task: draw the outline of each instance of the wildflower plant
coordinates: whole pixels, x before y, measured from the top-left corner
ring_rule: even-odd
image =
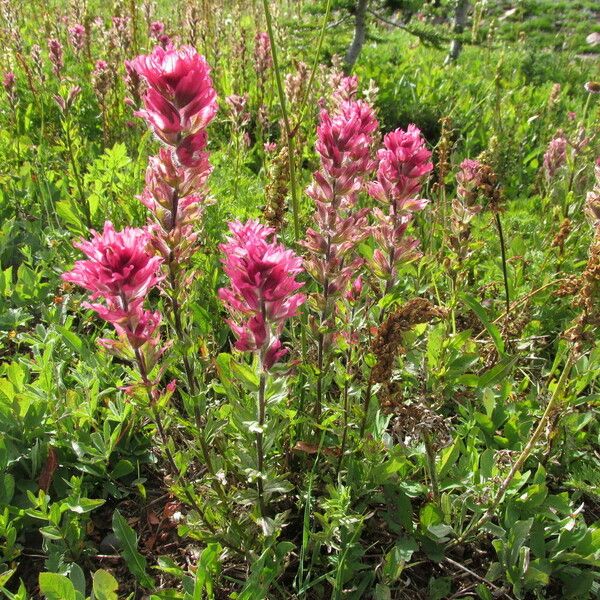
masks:
[[[288,353],[282,343],[281,338],[286,321],[297,314],[298,308],[306,301],[306,296],[297,291],[304,285],[295,278],[303,272],[302,259],[274,239],[275,230],[250,219],[245,225],[237,221],[229,224],[231,235],[220,247],[224,256],[222,260],[225,273],[229,277],[230,287],[219,289],[219,295],[230,315],[228,322],[236,338],[235,348],[241,351],[254,353],[258,379],[256,422],[252,426],[256,442],[256,463],[254,476],[257,482],[259,517],[266,517],[268,496],[265,495],[264,482],[266,478],[264,439],[267,415],[266,411],[269,400],[267,396],[268,375],[276,364]]]
[[[394,597],[428,589],[428,596],[593,597],[600,591],[598,525],[591,519],[599,480],[596,467],[600,244],[600,185],[595,88],[583,60],[558,76],[545,65],[559,64],[568,50],[531,58],[523,41],[499,57],[514,19],[500,19],[481,52],[478,37],[456,66],[435,66],[440,53],[406,42],[406,61],[397,62],[390,43],[436,28],[436,10],[426,6],[364,48],[355,73],[345,71],[340,57],[324,58],[323,48],[335,49],[353,23],[339,3],[183,1],[176,12],[159,2],[69,3],[61,16],[41,4],[30,14],[14,0],[1,0],[0,14],[5,56],[0,115],[4,170],[0,182],[0,430],[0,595],[25,600],[33,593],[49,598],[186,597],[292,598]],[[389,18],[383,6],[364,14],[371,35]],[[118,583],[102,565],[132,574]],[[479,28],[488,13],[476,11]]]
[[[317,365],[318,373],[315,404],[315,417],[320,415],[323,399],[326,359],[331,340],[331,333],[336,327],[336,301],[346,292],[350,281],[364,260],[356,254],[357,245],[370,234],[367,217],[368,209],[355,209],[359,192],[364,189],[365,181],[376,164],[371,156],[373,136],[378,124],[372,107],[363,101],[346,101],[334,115],[325,110],[321,111],[315,148],[320,158],[321,168],[313,174],[314,180],[306,191],[317,207],[314,216],[315,228],[309,228],[303,245],[309,251],[304,266],[318,285],[318,291],[310,301],[316,309],[315,334],[317,349]]]

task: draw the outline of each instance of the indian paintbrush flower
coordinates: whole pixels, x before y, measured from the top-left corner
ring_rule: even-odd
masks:
[[[386,281],[384,293],[388,293],[394,284],[398,265],[417,256],[418,239],[404,237],[405,233],[416,211],[423,209],[429,201],[420,197],[421,186],[428,173],[432,170],[431,153],[427,148],[420,131],[416,126],[411,124],[406,131],[399,129],[389,133],[383,139],[383,148],[378,151],[379,162],[376,181],[367,185],[369,195],[384,205],[384,211],[376,207],[373,212],[377,221],[373,229],[374,238],[379,247],[374,250],[371,265],[377,275]]]
[[[255,37],[254,58],[255,70],[259,78],[263,79],[266,72],[272,65],[272,60],[269,37],[266,32],[258,32]]]
[[[566,153],[568,142],[562,133],[563,132],[558,132],[556,136],[549,143],[543,158],[543,165],[546,176],[549,180],[553,178],[561,167],[566,163],[567,157],[567,153]]]
[[[96,302],[86,302],[82,305],[94,310],[100,317],[113,325],[119,336],[120,340],[100,340],[103,346],[116,353],[123,353],[123,342],[125,338],[133,350],[138,350],[148,342],[155,360],[160,340],[158,330],[161,318],[159,313],[146,310],[142,306],[149,292],[159,284],[162,278],[158,273],[163,258],[151,254],[148,248],[150,240],[148,230],[128,227],[117,233],[110,221],[106,221],[102,234],[92,230],[92,239],[73,244],[88,257],[76,262],[72,270],[62,275],[63,280],[76,284],[91,292],[90,300],[104,299],[102,303]],[[154,360],[150,360],[147,366],[151,366]]]
[[[63,49],[62,45],[58,39],[52,38],[48,40],[49,58],[53,66],[53,70],[54,74],[57,78],[60,78],[62,70],[64,66],[63,57]]]
[[[304,285],[295,279],[302,271],[302,259],[293,252],[277,242],[274,229],[261,224],[257,221],[250,220],[244,224],[238,221],[229,223],[230,235],[220,247],[224,256],[222,260],[225,272],[230,281],[230,287],[219,289],[219,295],[230,315],[228,322],[237,339],[235,347],[242,351],[258,352],[264,370],[268,370],[286,354],[279,338],[287,320],[297,314],[298,307],[305,302],[305,295],[297,291]]]
[[[158,137],[168,145],[178,145],[186,138],[197,134],[211,122],[217,111],[216,94],[209,74],[210,68],[204,58],[189,46],[183,46],[178,49],[171,47],[164,49],[158,45],[151,54],[138,56],[133,62],[133,66],[141,77],[146,81],[148,88],[143,97],[144,109],[138,112],[138,116],[143,117]]]
[[[70,43],[74,50],[77,55],[84,49],[86,38],[86,30],[84,26],[80,24],[75,24],[74,26],[70,27],[68,31],[69,35],[69,39]]]

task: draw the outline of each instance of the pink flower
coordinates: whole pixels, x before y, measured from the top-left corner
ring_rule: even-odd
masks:
[[[160,340],[158,333],[162,318],[158,311],[153,312],[143,309],[141,302],[135,302],[128,306],[126,311],[117,303],[110,301],[108,306],[100,304],[83,302],[82,306],[93,310],[103,319],[113,325],[120,339],[126,338],[133,350],[141,348],[146,343],[156,346]],[[110,339],[100,339],[99,343],[104,347],[113,351],[118,342]]]
[[[69,34],[69,39],[72,46],[76,53],[81,52],[85,44],[86,30],[84,26],[80,24],[76,24],[68,30]]]
[[[482,183],[481,178],[481,172],[482,166],[479,161],[471,159],[466,159],[461,162],[456,178],[457,184],[457,195],[459,199],[465,202],[469,205],[474,203],[477,198]]]
[[[392,202],[396,210],[412,212],[423,208],[428,201],[416,197],[420,191],[421,185],[424,178],[433,168],[431,161],[431,152],[426,148],[425,143],[420,131],[415,125],[411,124],[406,131],[399,129],[389,133],[384,138],[384,147],[378,151],[379,164],[377,174],[377,181],[369,185],[369,192],[372,197],[382,202]]]
[[[322,174],[315,173],[315,184],[307,191],[311,197],[318,196],[321,201],[331,201],[333,195],[341,197],[356,193],[361,188],[361,179],[374,165],[370,155],[373,134],[379,126],[371,106],[362,101],[352,101],[343,103],[333,117],[325,110],[321,110],[320,121],[317,131],[317,141],[315,147],[321,158]]]
[[[264,77],[265,72],[272,66],[272,60],[269,37],[266,32],[258,32],[255,38],[254,59],[256,72],[260,77]]]
[[[183,137],[194,134],[203,129],[211,122],[217,111],[216,94],[209,74],[210,68],[203,57],[198,54],[190,45],[176,49],[171,46],[165,50],[158,45],[150,55],[139,55],[132,63],[139,75],[145,79],[149,87],[143,98],[145,109],[138,112],[138,116],[144,118],[160,139],[170,145],[177,145]]]
[[[321,159],[321,169],[313,174],[313,180],[306,193],[315,201],[316,209],[314,218],[316,226],[307,230],[306,238],[303,244],[310,253],[305,262],[306,269],[322,288],[325,300],[323,310],[328,313],[331,298],[344,292],[350,279],[362,263],[361,259],[347,260],[347,256],[369,233],[367,218],[368,209],[353,210],[359,192],[364,186],[364,180],[376,164],[371,157],[373,134],[378,126],[372,107],[364,101],[343,102],[338,111],[332,114],[325,110],[321,111],[320,122],[317,131],[316,149]]]
[[[552,179],[560,168],[566,163],[567,157],[566,151],[568,143],[562,132],[559,131],[555,137],[550,141],[543,158],[543,164],[545,173],[548,179]]]
[[[79,285],[92,292],[91,300],[101,297],[111,300],[118,298],[124,300],[127,304],[145,297],[150,289],[157,285],[161,279],[156,273],[163,259],[149,253],[147,249],[149,238],[148,232],[143,229],[127,227],[122,232],[116,232],[111,222],[107,221],[101,234],[92,230],[92,240],[73,244],[86,255],[89,259],[77,261],[72,271],[63,274],[62,279]]]
[[[13,71],[9,71],[4,73],[3,77],[2,84],[7,94],[11,96],[14,88],[15,82],[15,75]]]
[[[130,97],[124,99],[127,104],[135,105],[139,102],[140,84],[140,78],[132,61],[124,60],[125,72],[124,79],[126,87]]]
[[[358,78],[355,74],[355,76],[342,77],[333,93],[333,97],[337,104],[340,105],[344,102],[354,100],[358,91]]]
[[[49,57],[51,62],[53,66],[53,71],[56,77],[60,77],[61,72],[64,66],[63,57],[63,49],[62,45],[59,40],[53,38],[48,40]]]
[[[163,33],[164,33],[165,27],[164,23],[160,21],[153,21],[150,26],[150,35],[153,39],[158,40]]]
[[[585,213],[592,227],[596,228],[600,226],[600,156],[596,159],[594,167],[595,179],[595,184],[592,190],[586,194]]]
[[[219,247],[225,256],[222,260],[225,272],[230,280],[230,287],[219,289],[219,296],[232,317],[228,322],[237,339],[236,348],[243,351],[259,352],[264,369],[268,369],[286,353],[279,339],[286,321],[297,314],[298,307],[306,301],[305,295],[297,292],[304,284],[295,280],[302,271],[302,259],[291,250],[287,249],[274,238],[275,230],[251,219],[245,224],[237,221],[228,224],[232,235]]]
[[[379,166],[377,172],[377,180],[368,185],[369,194],[388,208],[385,212],[378,208],[373,211],[376,221],[373,231],[374,238],[378,246],[373,253],[370,265],[376,275],[385,280],[384,294],[389,293],[395,284],[399,265],[418,256],[417,249],[419,241],[411,237],[405,238],[406,231],[413,217],[413,213],[424,208],[428,201],[419,196],[424,177],[432,170],[431,153],[426,147],[420,131],[416,126],[411,124],[406,131],[398,129],[384,136],[384,147],[378,151]]]
[[[241,95],[235,95],[226,96],[225,101],[230,108],[231,118],[234,124],[239,128],[241,128],[249,123],[251,118],[250,114],[247,110],[246,107],[248,100],[248,94]]]
[[[363,289],[363,285],[362,276],[359,275],[354,281],[348,291],[345,295],[346,299],[351,303],[355,303],[359,298],[361,294]]]
[[[195,155],[195,168],[186,168],[175,163],[172,150],[162,147],[158,154],[149,158],[149,163],[146,173],[146,186],[139,199],[154,215],[166,233],[170,231],[176,226],[187,224],[197,217],[203,198],[196,190],[201,190],[211,170],[207,154],[198,149],[190,149],[190,156]]]
[[[93,310],[103,319],[113,325],[118,335],[118,339],[100,339],[99,344],[118,356],[128,357],[127,346],[137,352],[149,370],[154,366],[165,347],[160,347],[160,313],[144,310],[143,303],[150,289],[156,286],[162,279],[157,273],[163,258],[151,255],[148,251],[149,234],[145,229],[127,228],[120,232],[115,231],[112,223],[106,221],[102,235],[92,230],[92,240],[73,244],[89,258],[76,262],[72,270],[62,275],[63,280],[77,284],[92,292],[90,299],[104,298],[104,303],[85,302],[81,305]]]

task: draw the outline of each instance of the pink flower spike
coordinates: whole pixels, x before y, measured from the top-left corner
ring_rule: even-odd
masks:
[[[120,232],[116,232],[111,222],[107,221],[101,234],[92,230],[92,240],[73,244],[86,255],[89,259],[77,261],[72,271],[63,274],[63,279],[81,286],[92,292],[92,299],[103,297],[109,299],[120,298],[128,303],[145,297],[150,289],[162,280],[156,273],[162,261],[161,257],[153,256],[147,251],[149,236],[146,230],[128,227]]]
[[[210,68],[205,59],[191,46],[183,46],[177,49],[169,45],[166,49],[158,45],[151,54],[138,56],[131,63],[141,78],[145,79],[149,87],[143,99],[145,108],[137,114],[144,118],[162,140],[171,145],[176,145],[179,140],[178,134],[191,135],[206,127],[213,119],[217,110],[216,94],[210,76]]]
[[[253,220],[243,224],[237,221],[228,224],[232,235],[219,247],[225,256],[222,260],[225,272],[230,280],[230,287],[218,290],[220,297],[231,316],[229,323],[237,339],[236,348],[243,351],[259,352],[264,369],[268,369],[285,354],[279,339],[286,321],[297,314],[298,307],[306,301],[305,295],[297,292],[304,284],[295,280],[296,276],[303,272],[301,258],[274,239],[274,230]]]
[[[85,43],[86,34],[86,30],[84,26],[80,24],[76,24],[68,30],[69,34],[69,40],[71,45],[76,53],[80,53],[84,47]]]
[[[543,157],[543,165],[546,176],[549,180],[553,178],[561,167],[566,163],[567,157],[566,151],[568,143],[562,132],[559,131],[555,137],[551,140]]]
[[[419,194],[423,178],[434,168],[430,160],[431,152],[426,148],[425,143],[420,131],[416,126],[411,124],[406,131],[399,129],[389,133],[384,138],[384,147],[378,151],[379,164],[377,174],[377,188],[373,188],[375,198],[379,200],[382,195],[395,204],[397,209],[404,210],[406,202]]]

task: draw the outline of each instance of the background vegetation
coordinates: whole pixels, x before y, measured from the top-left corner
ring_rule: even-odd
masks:
[[[600,13],[594,0],[471,2],[463,34],[454,31],[454,1],[393,0],[367,3],[364,44],[353,68],[360,81],[359,95],[373,101],[383,133],[416,123],[433,153],[434,169],[421,194],[431,202],[411,226],[424,256],[405,265],[395,289],[377,298],[373,282],[365,281],[365,313],[341,313],[340,321],[362,331],[360,341],[337,339],[332,355],[328,393],[318,422],[313,418],[315,356],[309,327],[309,352],[301,361],[299,324],[286,333],[289,373],[273,384],[269,444],[274,473],[267,474],[273,512],[267,520],[258,517],[251,473],[253,440],[243,419],[253,408],[257,385],[251,362],[235,351],[217,289],[226,285],[218,248],[230,219],[275,221],[283,241],[300,252],[292,222],[285,131],[274,67],[257,71],[255,34],[267,31],[263,3],[246,0],[125,1],[3,0],[0,4],[4,91],[0,106],[0,590],[7,599],[218,598],[594,598],[600,596],[600,430],[598,426],[600,351],[593,326],[582,341],[564,338],[582,309],[571,296],[581,287],[595,230],[583,212],[587,193],[595,187],[594,163],[599,153],[597,92]],[[188,351],[207,386],[195,396],[180,388],[159,406],[168,436],[161,442],[147,403],[123,389],[136,377],[128,361],[112,359],[96,342],[109,328],[82,304],[82,292],[59,278],[81,255],[71,244],[111,219],[116,228],[145,225],[148,212],[136,198],[142,191],[148,158],[159,145],[135,113],[141,93],[123,63],[163,42],[195,45],[210,63],[221,110],[209,128],[211,205],[206,208],[186,302],[190,349],[176,342],[165,363],[164,381],[184,379],[182,356]],[[276,50],[291,119],[300,123],[294,137],[301,238],[313,224],[314,202],[304,192],[320,162],[313,148],[320,105],[327,105],[355,32],[355,1],[271,1]],[[379,319],[417,297],[429,299],[445,316],[404,330],[390,379],[395,401],[384,406],[377,390],[366,415],[364,401]],[[493,169],[497,211],[483,195],[473,219],[461,224],[452,208],[460,162],[477,157]],[[565,157],[550,177],[543,161],[550,142],[558,136],[569,140]],[[504,231],[510,311],[506,310],[500,243],[495,223],[500,214]],[[246,94],[245,115],[235,112],[226,97]],[[463,43],[458,59],[446,61],[452,38]],[[208,470],[198,431],[208,443],[213,466]],[[540,421],[544,426],[537,443],[523,454]],[[78,23],[86,31],[80,48],[71,29]],[[167,469],[166,448],[174,457],[179,475]],[[366,258],[374,249],[365,241],[359,251]],[[305,276],[307,293],[315,293],[315,283]],[[597,286],[590,301],[600,307]]]

